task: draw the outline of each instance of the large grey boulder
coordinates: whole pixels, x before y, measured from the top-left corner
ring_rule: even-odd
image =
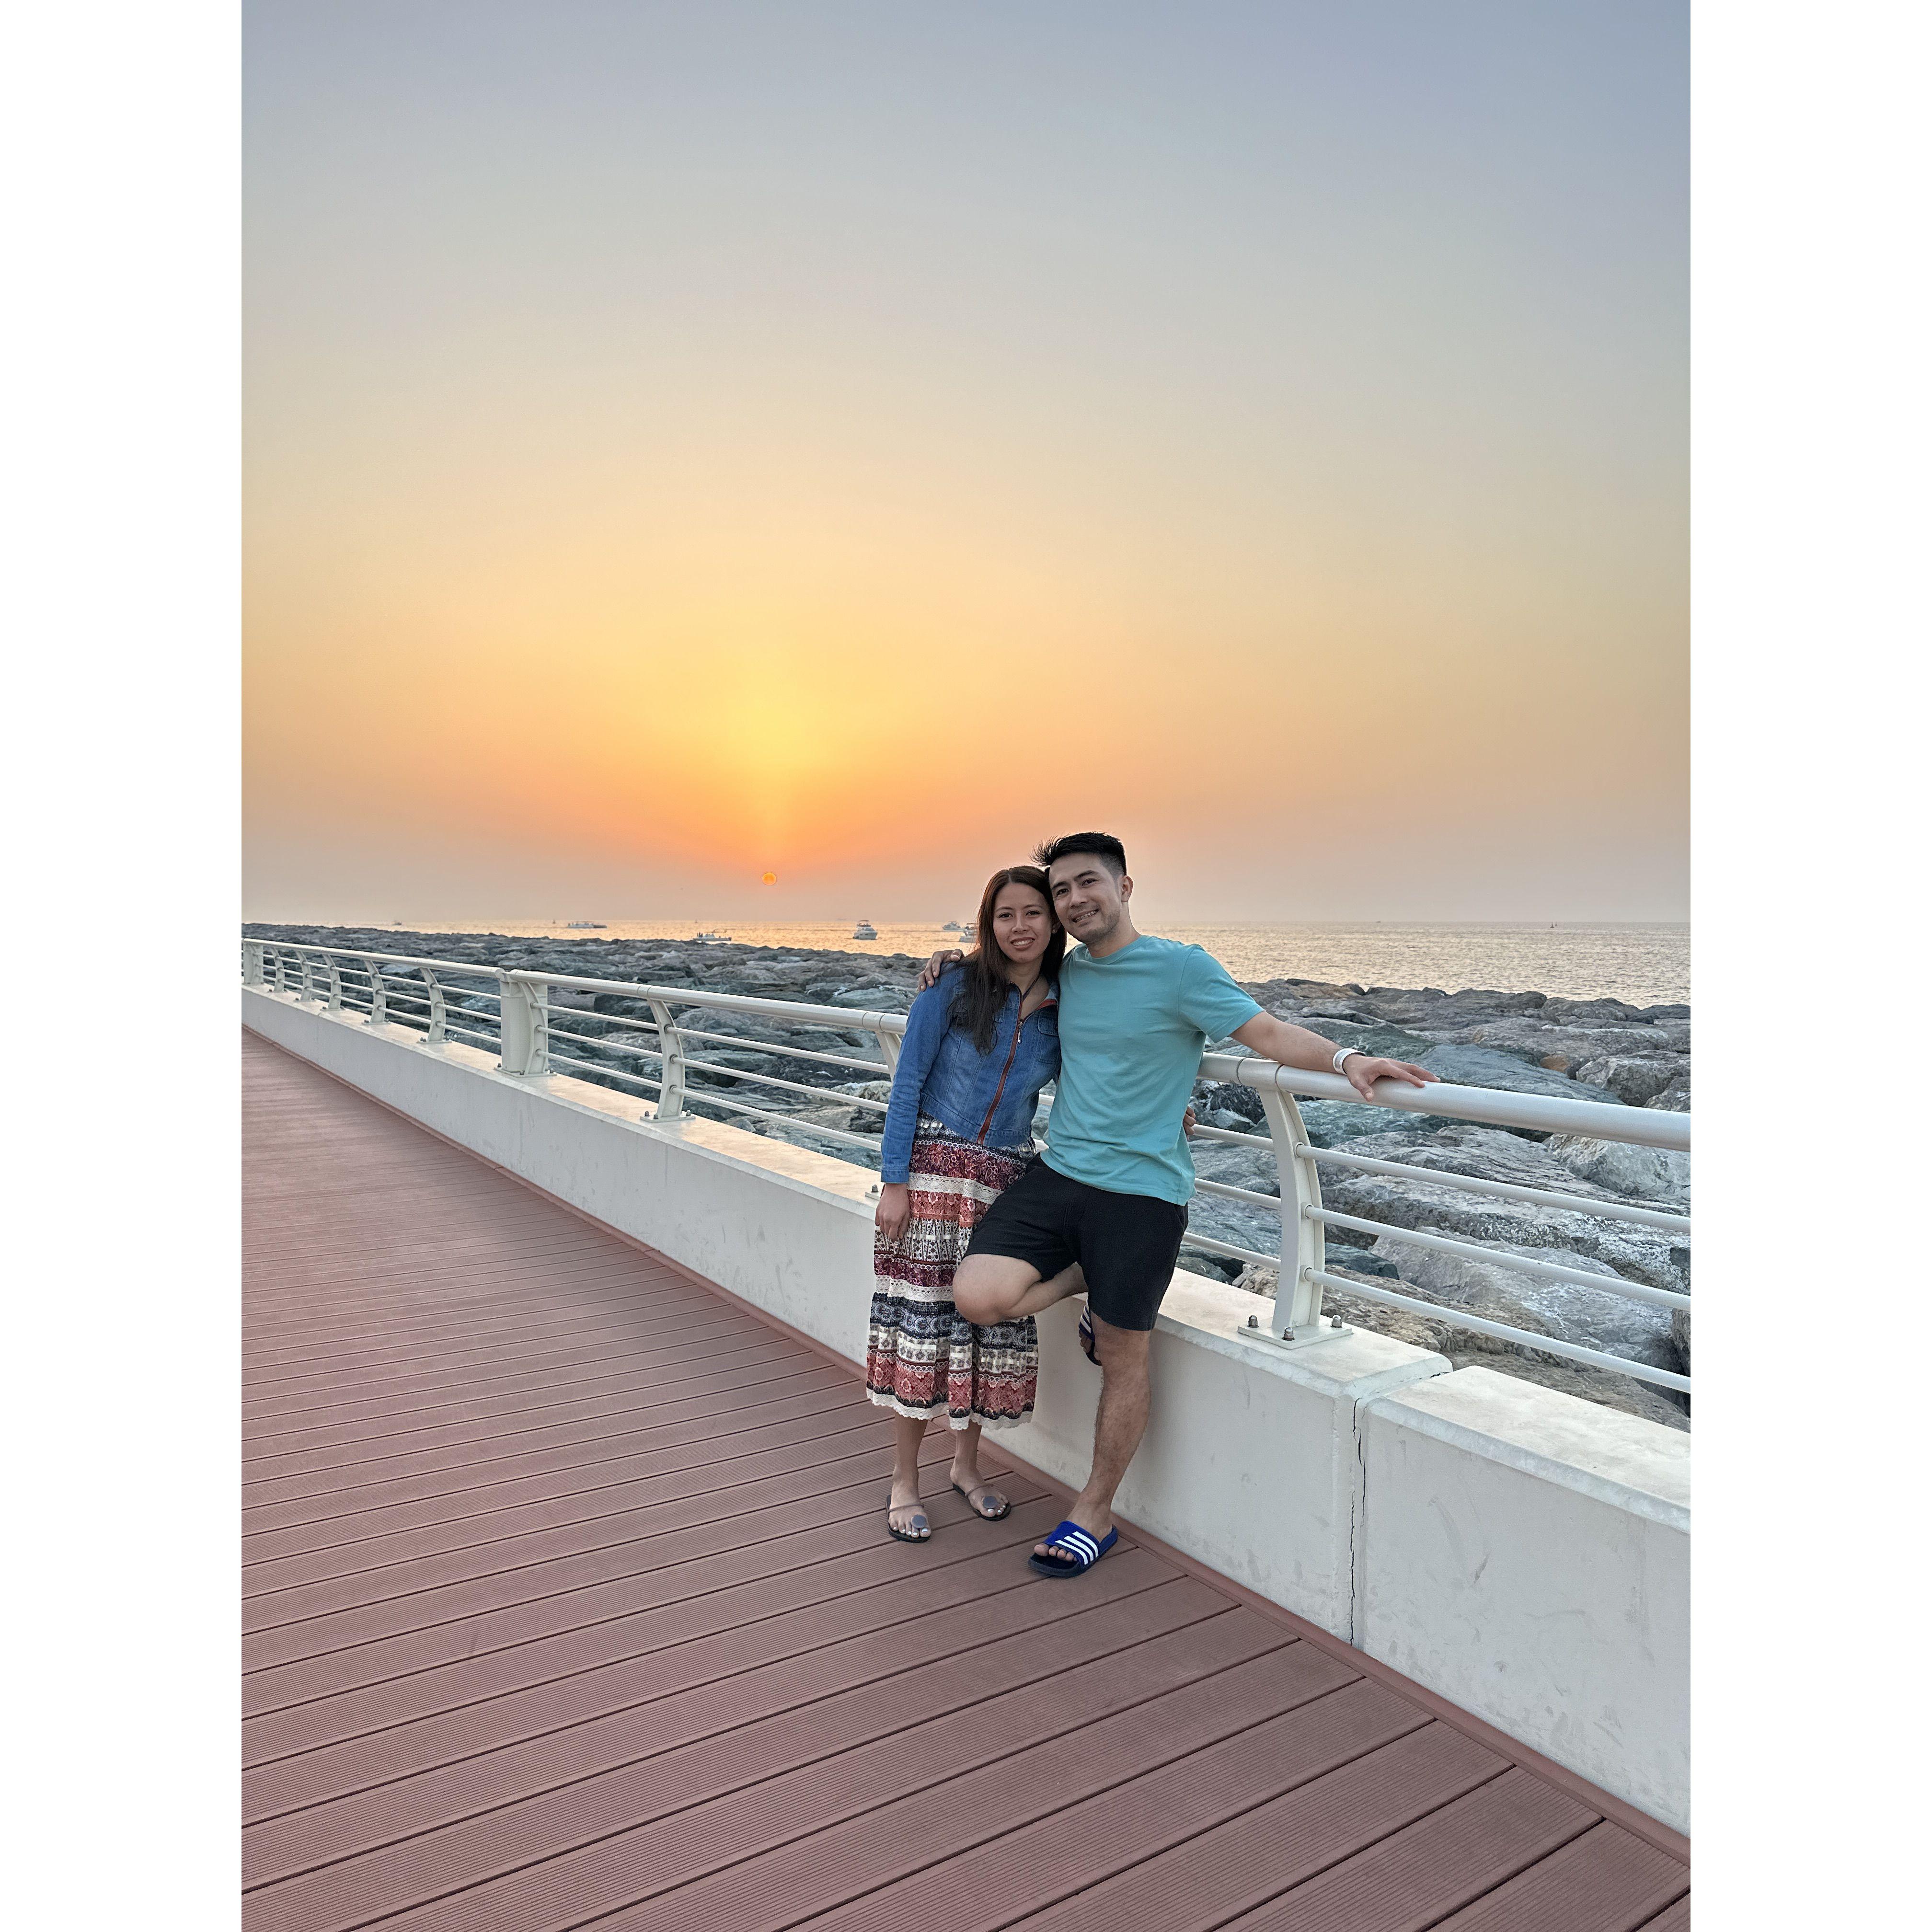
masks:
[[[1612,1055],[1583,1061],[1573,1070],[1580,1082],[1604,1088],[1625,1105],[1642,1107],[1672,1085],[1683,1071],[1684,1060],[1676,1054]]]
[[[1576,1200],[1576,1208],[1553,1208],[1483,1195],[1440,1184],[1324,1168],[1320,1177],[1324,1204],[1331,1210],[1402,1228],[1420,1229],[1473,1242],[1564,1250],[1574,1256],[1586,1256],[1629,1278],[1681,1293],[1688,1290],[1688,1249],[1670,1234],[1590,1214],[1591,1202],[1616,1198],[1613,1191],[1580,1178],[1550,1153],[1548,1144],[1528,1142],[1502,1131],[1459,1123],[1427,1137],[1378,1136],[1352,1142],[1348,1150],[1412,1166],[1505,1181],[1568,1195]],[[1366,1241],[1374,1237],[1349,1230],[1342,1238]]]
[[[1514,1054],[1484,1046],[1463,1044],[1437,1044],[1412,1058],[1441,1079],[1450,1083],[1600,1103],[1618,1104],[1614,1096],[1601,1088],[1583,1084],[1563,1074],[1535,1066]]]
[[[1542,1279],[1505,1265],[1424,1249],[1385,1236],[1377,1240],[1376,1251],[1395,1265],[1403,1282],[1417,1293],[1496,1320],[1658,1367],[1676,1367],[1670,1310],[1570,1282]],[[1618,1273],[1604,1262],[1564,1250],[1508,1244],[1501,1251],[1526,1258],[1552,1263],[1616,1280]]]
[[[1552,1136],[1545,1145],[1549,1154],[1566,1169],[1607,1193],[1634,1200],[1677,1207],[1688,1203],[1690,1180],[1690,1156],[1673,1150],[1651,1148],[1582,1136]]]

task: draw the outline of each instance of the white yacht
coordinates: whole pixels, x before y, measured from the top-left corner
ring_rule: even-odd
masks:
[[[852,937],[857,940],[873,940],[878,938],[877,931],[870,921],[862,919],[858,922]]]

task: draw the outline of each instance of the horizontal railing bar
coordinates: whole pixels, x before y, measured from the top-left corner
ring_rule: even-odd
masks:
[[[752,1071],[724,1067],[687,1057],[684,1063],[688,1070],[700,1070],[733,1080],[745,1080],[794,1091],[842,1106],[848,1106],[885,1114],[888,1110],[887,1103],[862,1096],[848,1095]]]
[[[1310,1148],[1306,1156],[1322,1162],[1362,1172],[1431,1183],[1506,1198],[1522,1200],[1689,1235],[1692,1225],[1688,1219],[1666,1213],[1544,1190],[1348,1154],[1341,1150]]]
[[[549,1056],[554,1064],[578,1067],[614,1078],[649,1088],[661,1089],[662,1083],[653,1078],[594,1064],[584,1062],[568,1055],[554,1054]]]
[[[1659,1288],[1617,1275],[1598,1276],[1583,1270],[1510,1254],[1501,1250],[1423,1230],[1409,1229],[1330,1210],[1304,1206],[1304,1217],[1323,1224],[1367,1233],[1536,1276],[1594,1288],[1660,1306],[1689,1308],[1691,1298],[1686,1294]]]
[[[553,1022],[548,1029],[550,1039],[562,1039],[597,1046],[604,1050],[620,1052],[644,1057],[664,1058],[662,1049],[637,1046],[625,1040],[588,1036],[556,1027]]]
[[[684,1098],[687,1106],[696,1102],[716,1106],[801,1130],[812,1132],[877,1154],[880,1149],[878,1141],[724,1098],[710,1092],[686,1088]]]
[[[738,1048],[764,1052],[776,1056],[795,1058],[831,1065],[866,1070],[884,1075],[890,1072],[883,1063],[802,1049],[775,1043],[715,1034],[677,1025],[674,1029],[682,1039],[704,1040]]]
[[[429,968],[440,974],[468,974],[500,980],[507,976],[505,969],[489,965],[445,959],[397,955],[358,949],[320,946],[307,943],[272,941],[259,942],[265,946],[295,953],[308,953]]]
[[[657,1033],[659,1030],[655,1021],[645,1021],[632,1016],[603,1013],[592,1009],[560,1006],[546,1003],[546,1011],[552,1016],[573,1017],[580,1020],[594,1019],[606,1024],[632,1030]]]
[[[1257,1055],[1204,1054],[1199,1077],[1266,1090],[1269,1088],[1304,1096],[1547,1132],[1580,1135],[1688,1152],[1690,1146],[1690,1117],[1686,1113],[1550,1097],[1440,1082],[1419,1088],[1389,1078],[1377,1083],[1373,1102],[1365,1102],[1342,1076],[1281,1066]]]
[[[861,1011],[744,996],[713,994],[692,989],[506,968],[500,976],[514,982],[565,986],[576,990],[608,993],[631,998],[655,999],[672,1005],[766,1014],[801,1024],[819,1025],[838,1029],[904,1034],[905,1016],[882,1011]]]
[[[1515,1342],[1534,1350],[1604,1367],[1644,1382],[1688,1394],[1692,1388],[1688,1377],[1550,1336],[1520,1330],[1448,1306],[1322,1270],[1309,1270],[1305,1278],[1326,1289],[1336,1289],[1384,1304],[1406,1310],[1499,1339]]]
[[[1192,1246],[1212,1253],[1271,1268],[1280,1268],[1280,1256],[1246,1248],[1190,1232],[1183,1237],[1184,1246]]]
[[[1279,1197],[1250,1190],[1197,1178],[1196,1184],[1197,1191],[1252,1203],[1278,1211],[1282,1204]]]
[[[1271,1137],[1264,1130],[1249,1134],[1197,1124],[1188,1137],[1251,1147],[1272,1145]]]
[[[486,1046],[494,1046],[498,1043],[493,1036],[476,1032],[471,1029],[446,1020],[445,1026],[446,1034],[454,1034],[473,1040]]]

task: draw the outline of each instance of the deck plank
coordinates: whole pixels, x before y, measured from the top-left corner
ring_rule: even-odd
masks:
[[[1688,1922],[1686,1867],[1370,1667],[1141,1546],[1132,1537],[1077,1587],[1040,1582],[1021,1558],[1066,1499],[1014,1472],[1010,1517],[985,1523],[949,1488],[947,1432],[931,1432],[921,1458],[933,1543],[906,1546],[883,1534],[890,1427],[847,1371],[669,1263],[590,1223],[254,1036],[244,1035],[244,1891],[248,1932],[442,1932],[794,1927],[1173,1932],[1223,1926],[1460,1932],[1680,1932]]]

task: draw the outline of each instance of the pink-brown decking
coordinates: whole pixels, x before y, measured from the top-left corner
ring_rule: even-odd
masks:
[[[888,1429],[856,1374],[734,1300],[252,1036],[245,1036],[244,1877],[249,1932],[513,1932],[582,1927],[720,1932],[787,1927],[1178,1932],[1196,1928],[1594,1932],[1688,1924],[1684,1844],[1339,1643],[1133,1535],[1077,1582],[1036,1578],[1024,1556],[1066,1499],[1023,1470],[1001,1479],[1015,1505],[1002,1522],[976,1520],[946,1482],[947,1432],[930,1432],[925,1486],[934,1539],[910,1547],[885,1534]]]

